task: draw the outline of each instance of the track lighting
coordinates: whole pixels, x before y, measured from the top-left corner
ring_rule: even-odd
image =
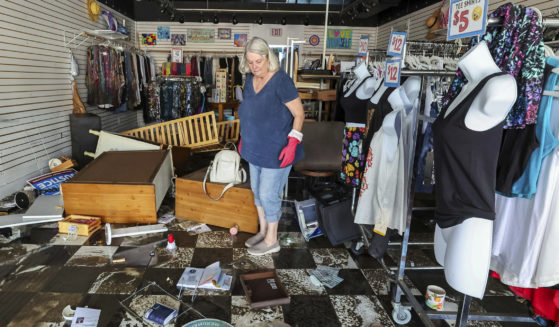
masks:
[[[199,21],[200,23],[204,23],[205,21],[204,17],[202,13],[200,13],[200,17]]]
[[[166,0],[164,0],[160,2],[160,4],[161,10],[160,8],[161,13],[165,13],[167,9],[169,6],[169,2]]]
[[[172,11],[170,16],[170,20],[173,21],[175,20],[175,13],[176,12]]]
[[[180,16],[182,17],[179,17],[179,23],[183,24],[185,21],[185,20],[184,16]]]
[[[258,16],[260,17],[257,19],[257,24],[262,25],[263,24],[263,20],[262,16]]]
[[[213,18],[213,23],[216,24],[220,23],[219,22],[219,19],[215,14]]]
[[[309,17],[307,16],[305,17],[303,22],[304,26],[308,26],[309,24]]]
[[[232,19],[232,24],[236,25],[237,23],[238,25],[238,20],[235,14]]]
[[[281,25],[286,25],[286,18],[284,15],[281,19]]]

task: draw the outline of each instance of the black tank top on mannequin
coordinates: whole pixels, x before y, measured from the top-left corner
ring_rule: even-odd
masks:
[[[445,117],[448,106],[441,112],[432,126],[435,164],[436,196],[435,218],[438,225],[442,228],[458,225],[468,218],[475,217],[495,220],[495,195],[496,173],[499,150],[503,131],[504,120],[495,126],[485,131],[475,131],[468,128],[465,124],[465,118],[474,100],[481,90],[491,78],[506,74],[499,72],[486,77]]]
[[[348,97],[343,96],[340,98],[339,102],[345,113],[344,118],[346,122],[366,124],[367,120],[367,115],[369,98],[363,99],[359,99],[356,95],[357,91],[368,79],[374,77],[365,77],[361,82],[353,91]]]

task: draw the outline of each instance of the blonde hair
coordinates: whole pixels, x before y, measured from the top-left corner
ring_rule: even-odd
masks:
[[[250,73],[251,71],[249,66],[248,66],[246,57],[248,52],[260,55],[263,57],[268,59],[268,69],[273,72],[279,69],[279,61],[277,57],[270,48],[268,44],[264,39],[257,37],[253,37],[247,44],[243,55],[240,61],[239,67],[239,71],[244,74]]]

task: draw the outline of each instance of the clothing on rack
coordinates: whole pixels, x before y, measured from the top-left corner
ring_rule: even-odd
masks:
[[[511,74],[517,81],[517,100],[506,119],[504,128],[522,128],[529,124],[535,124],[543,86],[543,75],[545,63],[544,50],[544,45],[542,37],[542,25],[537,14],[533,9],[518,5],[507,3],[496,9],[489,17],[497,17],[502,18],[502,26],[488,26],[486,32],[480,39],[486,42],[497,65],[502,71]],[[443,107],[447,107],[459,93],[466,81],[463,73],[459,70],[444,100]],[[470,48],[477,44],[477,38],[472,38]]]
[[[199,85],[193,77],[183,77],[185,78],[174,77],[168,78],[160,77],[155,87],[159,87],[159,119],[162,121],[166,121],[194,115],[199,111],[198,108],[203,105],[202,102],[202,96]],[[150,115],[157,115],[157,105],[150,108]]]
[[[513,286],[534,288],[541,287],[547,287],[559,284],[559,251],[557,251],[557,235],[559,235],[559,166],[559,149],[557,145],[559,137],[559,97],[544,96],[540,110],[537,127],[541,135],[546,135],[540,147],[541,151],[535,152],[532,158],[541,163],[537,180],[537,190],[532,198],[512,198],[496,195],[496,216],[491,264],[491,269],[499,274],[503,283]],[[559,83],[559,75],[552,72],[546,84],[546,89],[553,90]],[[552,58],[548,58],[548,63],[559,66],[559,60]]]
[[[483,131],[475,131],[468,128],[464,121],[470,107],[481,90],[489,80],[506,73],[494,73],[483,78],[468,95],[446,116],[447,105],[443,110],[432,126],[434,135],[435,178],[437,184],[435,218],[438,225],[442,228],[454,226],[471,217],[483,218],[493,220],[495,216],[495,195],[494,195],[498,154],[504,121],[493,127]]]

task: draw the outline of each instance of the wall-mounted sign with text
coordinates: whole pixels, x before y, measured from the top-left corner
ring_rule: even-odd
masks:
[[[360,56],[366,56],[368,51],[369,43],[369,36],[361,36],[359,43],[359,46],[357,55]]]
[[[397,87],[400,85],[401,63],[401,59],[388,59],[390,60],[386,60],[384,85],[387,87]]]
[[[487,0],[452,0],[450,4],[447,36],[447,40],[477,36],[485,33],[487,17]]]
[[[329,28],[327,35],[327,48],[332,49],[351,49],[352,45],[352,29],[345,29]]]

